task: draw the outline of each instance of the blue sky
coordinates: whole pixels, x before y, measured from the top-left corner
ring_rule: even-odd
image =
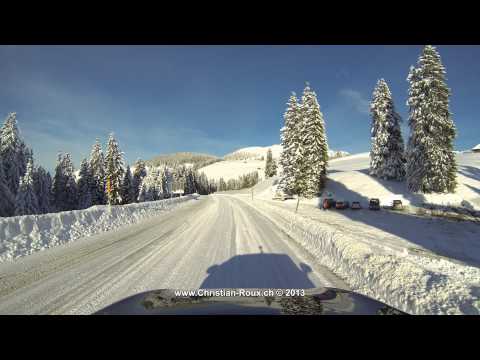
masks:
[[[279,130],[283,123],[283,115],[291,90],[300,95],[307,80],[316,92],[325,119],[330,148],[353,152],[368,151],[370,121],[368,106],[377,78],[385,78],[393,94],[397,110],[404,119],[404,139],[408,137],[406,100],[408,88],[406,79],[410,65],[415,64],[423,46],[340,46],[0,46],[0,115],[3,119],[10,112],[15,111],[22,135],[33,149],[37,162],[52,170],[58,151],[71,152],[77,167],[82,157],[88,156],[91,146],[97,137],[105,144],[109,132],[114,132],[129,164],[139,157],[147,159],[158,154],[185,151],[209,153],[221,156],[241,147],[279,143]],[[480,129],[477,116],[480,87],[480,46],[437,46],[447,70],[447,82],[452,91],[451,108],[458,131],[456,148],[465,149],[480,143]]]

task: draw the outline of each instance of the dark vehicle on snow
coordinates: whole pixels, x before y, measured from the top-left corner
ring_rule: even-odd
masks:
[[[380,210],[380,200],[377,198],[371,198],[369,202],[369,209],[372,210]]]

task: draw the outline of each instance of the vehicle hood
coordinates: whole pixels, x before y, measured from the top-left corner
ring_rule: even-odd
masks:
[[[383,303],[360,294],[345,290],[333,288],[316,288],[305,290],[305,296],[175,296],[175,290],[164,289],[146,292],[134,295],[110,305],[93,315],[345,315],[398,315],[404,313]],[[235,289],[216,289],[226,294]],[[261,289],[248,289],[251,294]]]

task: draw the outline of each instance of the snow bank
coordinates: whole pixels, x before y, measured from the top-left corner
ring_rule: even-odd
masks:
[[[133,224],[174,207],[183,202],[193,199],[199,195],[189,195],[183,197],[143,203],[115,206],[96,206],[83,210],[78,210],[40,215],[32,215],[0,218],[0,262],[11,260],[45,249],[73,241],[80,238],[115,229],[126,225]]]
[[[339,232],[333,227],[307,218],[263,201],[257,201],[254,206],[260,208],[281,228],[297,241],[321,263],[329,268],[336,274],[346,280],[353,290],[384,302],[399,309],[412,314],[480,314],[480,269],[440,258],[430,258],[413,254],[408,251],[396,251],[390,248],[364,243],[350,234]]]

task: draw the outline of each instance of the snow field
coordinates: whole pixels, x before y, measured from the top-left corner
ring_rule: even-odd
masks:
[[[431,258],[410,253],[407,249],[401,251],[360,241],[350,234],[340,233],[334,227],[307,218],[263,201],[255,201],[253,206],[257,207],[289,235],[298,242],[322,264],[346,281],[353,290],[384,302],[410,314],[480,314],[480,269],[451,261],[444,258]]]
[[[40,215],[32,215],[0,218],[0,262],[16,259],[29,254],[76,240],[80,238],[119,228],[123,226],[133,224],[145,219],[155,216],[162,212],[169,210],[186,201],[198,198],[196,194],[183,197],[156,201],[115,206],[102,205],[94,206],[84,210],[78,210]]]

